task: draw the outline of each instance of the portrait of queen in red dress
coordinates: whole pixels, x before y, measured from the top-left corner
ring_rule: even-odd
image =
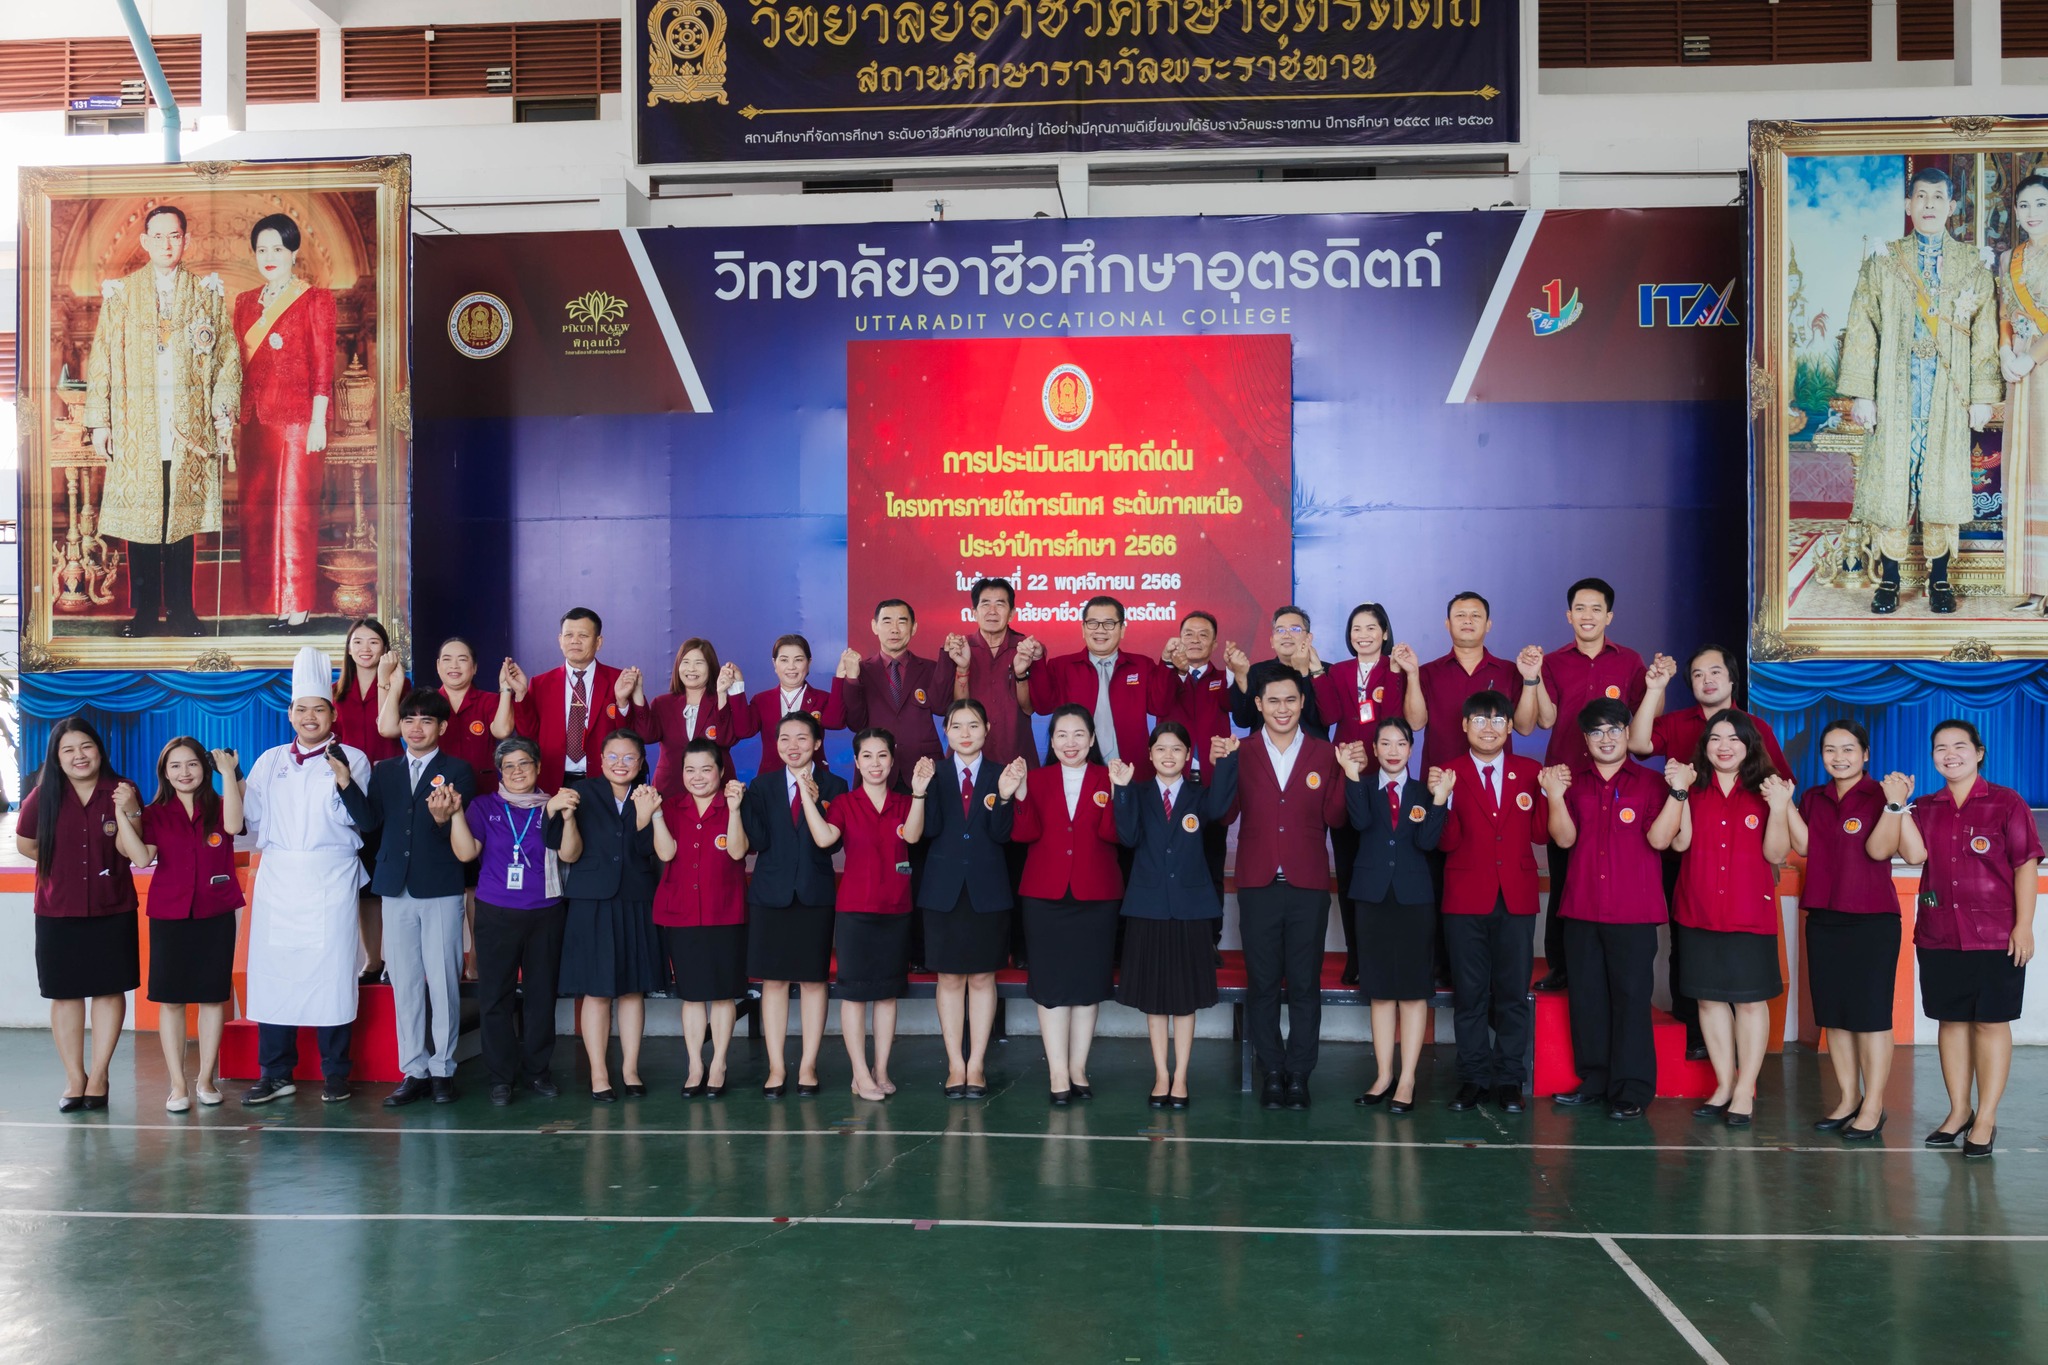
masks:
[[[270,630],[300,629],[314,609],[324,470],[335,376],[336,310],[333,293],[296,277],[292,271],[301,243],[300,226],[286,214],[271,214],[255,222],[249,238],[264,285],[236,296],[232,320],[243,354],[241,461],[239,469],[243,581],[248,610],[275,615]]]

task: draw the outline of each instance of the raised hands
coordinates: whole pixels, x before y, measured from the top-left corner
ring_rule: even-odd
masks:
[[[1447,801],[1455,785],[1457,775],[1453,769],[1436,767],[1431,767],[1427,773],[1426,783],[1435,804],[1442,804]]]
[[[549,816],[562,815],[573,816],[580,804],[580,796],[572,789],[565,787],[552,795],[546,803],[545,810]]]
[[[737,808],[743,801],[746,789],[744,785],[735,779],[726,782],[723,789],[724,798],[729,808]]]
[[[1127,787],[1135,775],[1135,767],[1131,763],[1119,759],[1111,761],[1108,765],[1109,777],[1114,787]]]
[[[1335,746],[1335,756],[1347,779],[1355,781],[1361,779],[1364,771],[1366,759],[1365,745],[1357,740]]]
[[[863,660],[858,650],[848,647],[842,651],[835,673],[835,677],[847,681],[858,681]]]
[[[1209,760],[1212,765],[1224,757],[1236,752],[1240,742],[1235,736],[1225,735],[1212,737],[1210,745],[1210,753]]]
[[[662,796],[652,785],[642,783],[633,790],[630,799],[642,824],[649,820],[662,806]]]
[[[400,677],[402,661],[396,651],[388,651],[379,658],[376,668],[379,686],[388,686]]]
[[[529,680],[515,660],[508,657],[502,663],[499,678],[500,691],[510,692],[516,701],[523,701],[528,690]]]
[[[1678,669],[1676,660],[1661,652],[1656,654],[1646,671],[1646,686],[1651,690],[1663,690],[1676,676]]]
[[[1792,782],[1773,773],[1761,783],[1759,792],[1773,812],[1789,808],[1795,789]]]
[[[1420,665],[1419,660],[1412,646],[1406,643],[1397,643],[1389,655],[1390,668],[1395,672],[1413,674],[1419,672]]]
[[[115,810],[124,815],[132,815],[140,811],[139,795],[135,785],[124,780],[117,785],[114,795]]]
[[[819,788],[813,771],[807,770],[797,775],[796,779],[802,801],[808,806],[816,806],[819,798]]]
[[[1168,639],[1162,652],[1162,662],[1180,673],[1185,673],[1187,669],[1184,647],[1179,637],[1175,636]]]
[[[1005,800],[1013,799],[1023,787],[1027,779],[1029,769],[1023,758],[1018,756],[1005,766],[1000,775],[998,785],[998,795]]]
[[[1893,805],[1905,805],[1911,800],[1915,787],[1915,780],[1911,775],[1899,772],[1893,772],[1886,775],[1881,784],[1888,804]]]
[[[223,778],[230,779],[234,778],[239,768],[238,752],[232,749],[221,748],[212,750],[211,755],[217,771]]]
[[[622,670],[614,685],[614,699],[621,712],[628,710],[643,682],[642,670],[637,666],[630,666]]]
[[[1673,790],[1682,792],[1690,789],[1697,779],[1697,772],[1693,765],[1679,761],[1668,761],[1664,767],[1663,774],[1667,786]]]
[[[1540,681],[1544,655],[1543,648],[1531,644],[1518,652],[1515,666],[1525,682],[1534,683]]]
[[[348,786],[353,779],[349,763],[343,754],[339,743],[331,741],[325,752],[325,756],[338,788]]]
[[[1243,674],[1249,670],[1251,662],[1247,653],[1234,641],[1226,641],[1224,645],[1224,661],[1230,671],[1235,674]]]
[[[1562,797],[1572,784],[1572,774],[1569,765],[1557,764],[1543,769],[1539,775],[1539,785],[1547,796],[1554,799]]]
[[[910,781],[912,796],[921,797],[925,795],[936,771],[936,765],[931,757],[927,756],[919,759],[912,769]]]
[[[735,662],[727,661],[721,665],[716,682],[716,688],[721,695],[743,691],[744,687],[743,678],[739,667]]]
[[[971,658],[968,643],[964,635],[956,633],[946,635],[941,651],[954,663],[957,669],[965,669],[970,666]]]
[[[451,784],[445,783],[430,790],[426,803],[428,810],[437,825],[445,825],[462,806],[460,795]]]

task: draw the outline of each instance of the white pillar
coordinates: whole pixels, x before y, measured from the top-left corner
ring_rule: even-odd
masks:
[[[1894,83],[1886,79],[1889,69],[1899,61],[1897,26],[1897,0],[1874,0],[1871,21],[1871,58],[1873,66],[1879,69],[1874,74],[1879,84]]]
[[[1561,171],[1558,157],[1546,155],[1536,155],[1529,158],[1520,176],[1525,207],[1532,209],[1547,209],[1560,207],[1561,185]]]
[[[1955,54],[1954,83],[1958,86],[1988,87],[2002,84],[2002,0],[1955,0],[1954,37]]]
[[[246,0],[204,0],[201,9],[202,79],[200,112],[203,127],[237,132],[246,128]]]
[[[337,107],[343,100],[342,66],[343,62],[341,29],[336,25],[323,24],[318,28],[319,58],[319,104]]]

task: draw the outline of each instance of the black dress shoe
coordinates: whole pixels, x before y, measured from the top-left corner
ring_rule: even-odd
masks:
[[[1552,971],[1532,986],[1535,991],[1548,993],[1553,992],[1559,992],[1568,989],[1568,979],[1563,973]]]
[[[1608,1116],[1611,1120],[1620,1121],[1638,1120],[1644,1117],[1645,1110],[1643,1106],[1638,1104],[1613,1104],[1608,1111]]]
[[[81,1112],[85,1109],[85,1097],[81,1095],[60,1097],[59,1111],[63,1113]]]
[[[1896,582],[1882,581],[1874,593],[1871,601],[1870,610],[1872,614],[1885,615],[1896,613],[1899,603],[1899,586]]]
[[[103,1111],[108,1108],[109,1096],[105,1093],[98,1095],[87,1094],[82,1097],[83,1107],[86,1111]]]
[[[679,1093],[682,1098],[689,1099],[701,1097],[706,1093],[707,1087],[701,1080],[695,1083],[686,1082],[681,1087]]]
[[[647,1093],[647,1088],[644,1083],[626,1083],[621,1088],[623,1094],[627,1097],[644,1097]]]
[[[201,637],[208,633],[204,624],[197,615],[179,614],[171,617],[166,625],[166,634],[196,638]]]
[[[427,1077],[415,1077],[407,1075],[401,1082],[383,1101],[383,1107],[390,1108],[403,1107],[429,1098],[433,1092],[432,1084]]]
[[[590,1097],[594,1103],[609,1104],[617,1102],[618,1098],[616,1090],[611,1088],[600,1090],[593,1090]]]
[[[1504,1112],[1518,1114],[1524,1112],[1526,1107],[1522,1090],[1518,1084],[1504,1084],[1497,1087],[1496,1098],[1498,1105]]]
[[[1732,1128],[1746,1128],[1751,1126],[1753,1121],[1753,1113],[1739,1113],[1730,1109],[1723,1115],[1723,1121],[1726,1126]]]
[[[1846,1125],[1840,1130],[1841,1137],[1847,1141],[1866,1141],[1874,1139],[1882,1133],[1889,1115],[1881,1111],[1879,1120],[1873,1127],[1866,1129],[1857,1127],[1852,1124]]]
[[[700,1093],[709,1098],[722,1098],[727,1093],[728,1087],[727,1082],[714,1086],[705,1086]]]
[[[1378,1105],[1386,1101],[1391,1091],[1391,1086],[1386,1090],[1376,1092],[1370,1091],[1363,1093],[1356,1097],[1354,1102],[1356,1105],[1369,1107]]]
[[[1727,1114],[1729,1107],[1727,1103],[1716,1104],[1709,1102],[1697,1106],[1692,1112],[1693,1117],[1701,1119],[1715,1119],[1723,1117]]]
[[[1709,1052],[1703,1043],[1696,1045],[1689,1044],[1685,1051],[1685,1060],[1690,1061],[1709,1061]]]
[[[385,969],[384,964],[380,962],[365,969],[360,975],[358,984],[367,985],[383,984]]]
[[[135,617],[123,622],[119,634],[124,638],[144,638],[156,634],[157,621]]]
[[[1163,1109],[1167,1107],[1169,1096],[1164,1094],[1148,1094],[1147,1102],[1150,1109]]]
[[[1091,1084],[1075,1082],[1071,1086],[1073,1098],[1078,1101],[1085,1101],[1092,1100],[1094,1092]]]
[[[1569,1092],[1557,1093],[1552,1096],[1553,1102],[1558,1105],[1566,1107],[1592,1105],[1602,1102],[1602,1096],[1579,1090]]]
[[[1856,1116],[1857,1110],[1851,1110],[1849,1114],[1839,1117],[1825,1117],[1812,1123],[1813,1130],[1819,1132],[1831,1132],[1840,1131],[1850,1124]]]
[[[944,1095],[949,1100],[962,1100],[966,1098],[967,1087],[963,1084],[944,1086]]]
[[[1415,1103],[1412,1099],[1408,1101],[1393,1099],[1388,1102],[1388,1112],[1393,1115],[1406,1115],[1412,1113],[1415,1108]]]
[[[432,1097],[436,1104],[446,1104],[455,1102],[458,1097],[458,1092],[452,1077],[436,1077],[431,1080]]]
[[[1360,978],[1358,964],[1354,961],[1347,962],[1340,976],[1340,984],[1346,986],[1358,986]]]
[[[1989,1139],[1981,1144],[1971,1141],[1967,1136],[1968,1129],[1966,1128],[1962,1143],[1962,1154],[1966,1159],[1987,1158],[1993,1155],[1998,1131],[1995,1125]]]
[[[1290,1077],[1284,1091],[1284,1107],[1289,1110],[1300,1111],[1310,1107],[1310,1097],[1306,1077]]]
[[[1929,610],[1936,614],[1954,614],[1957,609],[1957,598],[1951,584],[1945,580],[1939,580],[1928,583]]]
[[[822,1087],[820,1083],[800,1083],[796,1086],[796,1092],[799,1097],[814,1097],[820,1095]]]
[[[1073,1095],[1071,1090],[1049,1091],[1049,1102],[1052,1107],[1069,1107],[1072,1101]]]
[[[1268,1110],[1278,1110],[1284,1106],[1285,1079],[1278,1073],[1268,1073],[1264,1080],[1261,1093],[1261,1108]]]
[[[1461,1085],[1449,1104],[1449,1108],[1454,1112],[1465,1112],[1477,1108],[1486,1095],[1485,1087],[1469,1081]]]
[[[546,1098],[554,1098],[559,1096],[560,1090],[549,1073],[543,1073],[527,1081],[527,1087],[536,1094]]]
[[[787,1082],[772,1085],[764,1083],[761,1088],[761,1093],[764,1097],[778,1099],[785,1096],[787,1089]]]
[[[1927,1135],[1923,1140],[1923,1145],[1932,1148],[1952,1147],[1969,1131],[1974,1127],[1975,1115],[1973,1111],[1960,1130],[1951,1131],[1938,1127]]]
[[[489,1092],[489,1103],[495,1107],[507,1107],[513,1103],[513,1087],[509,1084],[499,1083],[491,1085]]]
[[[1169,1094],[1168,1103],[1169,1107],[1176,1110],[1184,1110],[1191,1106],[1191,1095],[1174,1096]]]
[[[963,1087],[963,1093],[962,1098],[970,1100],[977,1100],[986,1098],[988,1091],[986,1084],[970,1083]]]

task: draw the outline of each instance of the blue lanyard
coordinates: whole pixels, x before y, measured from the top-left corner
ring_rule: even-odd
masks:
[[[523,865],[523,843],[541,807],[529,807],[526,811],[526,819],[514,833],[514,843],[511,862],[514,866]],[[508,828],[511,823],[511,807],[506,805]]]

